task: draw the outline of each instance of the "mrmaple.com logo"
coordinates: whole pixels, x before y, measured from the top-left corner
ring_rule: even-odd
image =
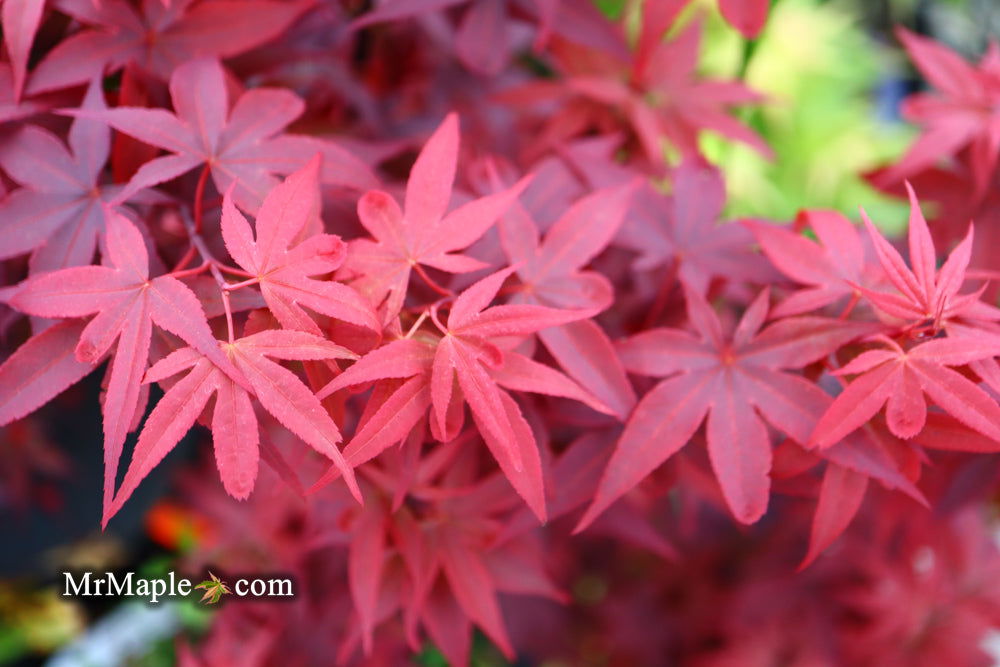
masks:
[[[113,572],[99,573],[85,571],[81,572],[62,572],[64,587],[62,595],[69,597],[130,597],[144,599],[152,605],[166,598],[185,598],[196,592],[201,593],[200,601],[206,604],[215,604],[225,596],[232,595],[238,598],[295,598],[293,578],[289,577],[242,577],[234,580],[233,586],[209,571],[209,578],[196,584],[190,579],[182,577],[171,571],[160,577],[152,578],[140,577],[131,572],[120,574]]]

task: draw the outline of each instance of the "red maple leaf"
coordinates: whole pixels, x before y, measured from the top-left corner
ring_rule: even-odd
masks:
[[[260,455],[258,425],[251,400],[254,396],[262,407],[290,431],[332,461],[359,502],[361,497],[352,469],[336,446],[341,440],[339,429],[315,396],[295,374],[268,358],[291,360],[356,359],[352,352],[325,339],[305,332],[281,330],[265,330],[228,343],[219,342],[219,347],[239,372],[246,389],[225,374],[198,350],[185,347],[170,354],[146,371],[145,383],[160,381],[188,369],[188,374],[171,386],[150,414],[139,437],[130,465],[110,507],[104,512],[104,525],[122,507],[140,483],[196,422],[212,396],[216,395],[211,424],[217,466],[225,489],[233,498],[246,499],[253,489]]]
[[[562,104],[560,110],[550,117],[542,137],[542,145],[556,145],[593,127],[601,128],[606,135],[610,124],[625,125],[637,139],[647,160],[658,169],[665,166],[664,138],[686,158],[699,157],[698,137],[703,130],[711,130],[731,139],[748,144],[769,158],[773,154],[761,138],[729,114],[729,107],[759,102],[761,97],[738,82],[703,80],[696,74],[701,28],[700,21],[694,21],[669,41],[660,40],[667,27],[653,15],[657,10],[654,3],[644,3],[642,31],[637,49],[630,61],[624,61],[615,54],[569,47],[561,49],[558,68],[564,76],[557,82],[530,83],[508,92],[507,99],[517,104],[522,97],[531,102],[554,97]]]
[[[788,296],[772,310],[772,317],[796,315],[821,309],[849,298],[856,300],[860,295],[853,285],[872,285],[875,279],[866,260],[865,246],[857,228],[844,216],[837,211],[810,210],[799,213],[796,226],[805,223],[816,236],[817,242],[791,230],[764,223],[748,221],[744,223],[750,228],[767,258],[786,276],[806,287]]]
[[[117,199],[122,187],[103,183],[102,174],[110,150],[110,130],[100,122],[79,118],[71,126],[68,137],[70,152],[49,130],[27,124],[0,142],[0,165],[21,187],[0,201],[0,231],[6,239],[0,251],[0,258],[6,258],[32,251],[31,272],[36,273],[91,263],[104,229],[102,204]],[[90,86],[80,108],[90,111],[105,110],[100,84],[96,80]]]
[[[320,334],[320,330],[303,308],[377,331],[381,329],[369,302],[351,288],[332,280],[319,280],[308,277],[320,274],[329,274],[339,268],[345,255],[345,245],[337,235],[313,234],[301,241],[319,219],[321,199],[319,185],[320,157],[316,156],[306,165],[268,193],[259,210],[256,220],[256,239],[247,221],[234,206],[233,195],[238,186],[234,184],[225,194],[221,227],[224,241],[230,254],[251,276],[242,286],[258,285],[268,307],[283,327]]]
[[[936,249],[913,189],[907,185],[910,202],[910,211],[908,235],[911,270],[896,250],[878,231],[862,209],[862,216],[871,238],[879,261],[887,277],[899,293],[885,293],[858,287],[864,296],[877,308],[888,315],[903,321],[905,330],[915,336],[934,336],[957,320],[1000,321],[1000,310],[981,301],[982,290],[967,294],[958,294],[963,285],[973,246],[973,228],[971,223],[964,239],[952,252],[939,271],[936,264]]]
[[[407,382],[384,385],[385,394],[344,451],[352,464],[356,466],[404,438],[430,407],[432,431],[439,440],[450,441],[456,436],[464,420],[462,405],[468,402],[479,431],[508,479],[540,519],[545,516],[544,490],[539,456],[534,437],[516,402],[503,388],[571,398],[583,401],[605,413],[608,409],[559,372],[511,350],[510,339],[518,339],[542,329],[585,318],[594,311],[561,310],[538,305],[500,305],[486,308],[513,269],[496,272],[471,286],[456,298],[445,322],[432,315],[441,336],[418,333],[412,338],[394,341],[369,353],[317,393],[320,399],[348,386],[388,379],[403,379]],[[338,473],[331,471],[330,480]]]
[[[243,92],[231,107],[224,69],[217,60],[204,58],[187,62],[174,70],[169,82],[175,113],[160,109],[120,107],[107,110],[64,110],[69,115],[101,121],[120,131],[171,153],[142,164],[120,195],[121,200],[138,191],[175,178],[201,165],[210,172],[220,194],[235,183],[234,200],[244,210],[255,213],[265,196],[279,182],[274,174],[288,174],[300,168],[318,152],[324,156],[321,178],[323,182],[359,189],[371,188],[378,182],[367,165],[333,142],[313,137],[287,134],[281,131],[303,113],[304,103],[293,93],[285,89],[257,88]]]
[[[689,321],[700,337],[681,330],[661,328],[640,333],[621,344],[620,352],[627,369],[640,374],[669,377],[646,394],[635,409],[617,445],[591,505],[579,526],[584,526],[687,443],[707,416],[707,437],[710,462],[734,517],[744,523],[753,523],[763,515],[768,505],[771,444],[762,415],[771,425],[794,438],[811,426],[809,411],[800,404],[803,398],[821,391],[809,381],[786,370],[804,367],[872,329],[870,324],[815,317],[787,318],[760,330],[768,311],[768,293],[762,292],[744,314],[732,335],[727,337],[716,314],[700,294],[686,288]]]
[[[987,393],[966,377],[950,367],[961,366],[1000,354],[1000,340],[975,340],[960,338],[932,339],[905,350],[896,341],[884,336],[878,337],[889,349],[868,350],[837,371],[836,375],[859,375],[836,399],[816,426],[809,445],[820,447],[829,446],[866,422],[885,405],[888,426],[896,436],[906,439],[914,437],[923,429],[927,416],[927,408],[923,396],[925,392],[937,404],[964,424],[1000,442],[1000,407]]]
[[[472,244],[486,232],[512,203],[527,184],[526,178],[508,190],[471,201],[447,214],[457,163],[459,137],[458,116],[451,113],[427,141],[411,170],[402,211],[393,197],[382,191],[367,192],[358,203],[359,218],[374,240],[360,239],[352,241],[345,269],[345,275],[362,274],[353,284],[375,303],[385,302],[383,321],[388,322],[400,312],[406,295],[411,271],[423,272],[422,265],[452,273],[468,272],[486,267],[482,262],[456,252]]]
[[[901,109],[905,118],[923,126],[923,132],[896,164],[878,176],[880,185],[888,185],[913,175],[945,158],[952,157],[965,148],[969,148],[976,199],[984,195],[995,170],[1000,143],[1000,118],[992,111],[1000,101],[1000,50],[994,42],[976,67],[969,65],[960,55],[940,44],[898,26],[896,33],[920,72],[936,90],[930,93],[916,93],[905,100]]]
[[[751,251],[754,236],[742,225],[723,222],[721,218],[725,202],[725,184],[718,169],[697,160],[685,162],[672,171],[673,194],[667,197],[648,186],[639,189],[635,196],[632,214],[618,234],[617,243],[638,252],[636,269],[665,268],[664,285],[669,286],[678,281],[705,295],[714,279],[723,278],[768,283],[773,273],[764,260]]]
[[[55,0],[54,6],[88,27],[61,41],[34,69],[27,89],[31,94],[75,85],[115,71],[131,60],[165,81],[179,64],[199,57],[232,57],[281,35],[314,1],[277,2],[270,0],[208,0],[197,3],[193,0],[143,1],[138,9],[126,0]]]
[[[635,188],[635,183],[595,192],[574,203],[551,227],[543,240],[539,239],[537,226],[524,208],[517,206],[503,218],[500,227],[500,239],[506,254],[522,283],[511,300],[520,303],[532,303],[564,308],[586,308],[605,309],[614,299],[614,290],[607,278],[595,271],[584,270],[585,266],[607,246],[624,220]],[[601,328],[591,320],[582,320],[557,327],[543,329],[538,335],[550,352],[568,373],[624,419],[635,404],[635,396],[610,340]]]
[[[340,655],[353,651],[359,637],[366,653],[371,653],[373,629],[396,609],[403,611],[407,636],[414,638],[419,623],[436,643],[457,664],[467,663],[472,621],[508,656],[514,655],[497,596],[501,592],[536,595],[562,601],[566,599],[545,573],[538,543],[527,533],[501,540],[497,538],[509,509],[512,493],[501,493],[503,481],[496,475],[476,479],[476,454],[463,436],[432,450],[411,465],[412,484],[400,502],[388,502],[395,492],[396,477],[404,471],[395,466],[369,468],[365,511],[354,520],[350,530],[348,572],[351,594],[359,621],[357,632],[351,632]],[[391,556],[401,560],[402,568],[391,566]],[[419,450],[418,441],[404,445]],[[452,610],[444,620],[442,608]],[[458,488],[464,491],[460,496],[453,495]]]
[[[82,331],[76,346],[76,359],[93,365],[101,360],[117,338],[117,345],[108,372],[108,386],[103,402],[105,454],[104,508],[110,507],[122,447],[140,402],[141,380],[147,365],[153,324],[183,339],[231,377],[245,383],[215,342],[200,303],[192,291],[173,276],[165,275],[150,279],[146,247],[139,231],[130,220],[105,207],[107,253],[104,266],[80,266],[37,275],[24,282],[9,300],[11,306],[24,313],[41,317],[60,318],[94,316]],[[68,363],[67,371],[77,372]],[[32,406],[38,400],[27,400]]]

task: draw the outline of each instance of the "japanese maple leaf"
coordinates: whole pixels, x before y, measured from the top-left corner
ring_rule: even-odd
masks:
[[[262,407],[290,431],[333,462],[356,498],[361,498],[352,469],[336,446],[342,439],[338,428],[316,397],[296,375],[270,359],[298,360],[345,359],[357,358],[353,353],[318,336],[301,331],[265,330],[229,343],[218,342],[215,351],[221,350],[239,372],[242,382],[251,392],[226,375],[199,350],[188,347],[172,353],[147,370],[145,382],[160,381],[188,369],[186,376],[172,385],[150,414],[139,437],[131,463],[111,507],[104,515],[105,524],[123,505],[141,482],[197,421],[214,392],[216,396],[211,423],[216,462],[225,490],[236,499],[246,499],[253,489],[258,469],[260,436],[251,398],[255,397]]]
[[[699,335],[676,329],[656,328],[631,337],[619,347],[626,368],[640,374],[668,377],[644,396],[635,409],[606,468],[595,498],[579,525],[585,525],[687,443],[707,416],[707,437],[710,462],[732,513],[742,523],[753,523],[762,516],[768,505],[771,446],[765,422],[793,437],[803,435],[803,422],[810,418],[799,403],[818,389],[803,377],[786,372],[817,360],[873,328],[868,324],[813,317],[787,318],[760,329],[768,312],[768,294],[764,290],[747,309],[731,337],[725,335],[717,315],[696,291],[686,288],[688,319]]]
[[[94,370],[93,363],[77,360],[74,350],[86,325],[78,320],[68,320],[48,328],[32,337],[23,344],[0,365],[0,427],[21,418],[45,404]]]
[[[964,282],[973,246],[973,228],[971,223],[964,239],[952,252],[939,271],[936,265],[936,251],[926,222],[913,189],[907,185],[910,202],[908,238],[911,270],[896,250],[878,231],[862,209],[862,217],[867,228],[879,261],[890,283],[897,289],[899,293],[885,293],[858,286],[859,290],[876,308],[890,316],[904,321],[911,333],[932,336],[958,319],[988,321],[1000,320],[1000,310],[981,301],[981,290],[967,294],[958,293]]]
[[[318,155],[300,170],[292,174],[268,194],[259,210],[256,220],[256,239],[248,223],[232,202],[235,185],[227,191],[223,201],[222,232],[227,249],[238,265],[253,275],[252,281],[258,284],[269,309],[284,327],[319,334],[320,329],[303,308],[378,331],[380,327],[370,304],[350,287],[331,280],[317,280],[308,276],[331,273],[342,264],[346,246],[337,235],[315,234],[292,246],[299,238],[311,220],[318,217],[321,203],[319,184],[320,159]]]
[[[504,339],[526,336],[542,329],[585,318],[594,311],[569,311],[528,304],[487,307],[513,269],[507,269],[488,276],[471,286],[456,298],[445,323],[434,316],[443,338],[420,333],[410,339],[396,340],[369,353],[316,394],[321,398],[347,386],[387,379],[407,380],[387,388],[378,408],[367,418],[345,450],[352,464],[357,465],[403,439],[430,407],[432,432],[444,442],[453,439],[462,426],[462,404],[468,402],[479,431],[505,475],[539,518],[545,517],[543,484],[537,447],[531,430],[515,401],[503,388],[571,398],[582,401],[605,413],[609,409],[559,372],[507,348]]]
[[[977,199],[984,195],[997,164],[997,155],[1000,150],[1000,117],[993,111],[1000,102],[1000,49],[993,43],[975,68],[955,52],[940,44],[898,26],[897,35],[920,72],[936,90],[930,93],[917,93],[904,100],[902,111],[905,118],[923,126],[923,132],[898,162],[879,176],[879,183],[885,185],[897,182],[969,147]]]
[[[210,579],[203,581],[194,587],[196,589],[203,589],[206,591],[199,602],[207,604],[216,604],[221,599],[222,595],[231,594],[231,591],[225,582],[221,581],[217,576],[209,571]]]
[[[42,17],[45,0],[4,0],[0,10],[0,26],[2,26],[3,37],[13,73],[13,97],[15,102],[20,101],[25,82],[27,65],[32,45]]]
[[[490,378],[488,368],[501,373],[513,370],[506,365],[516,356],[503,353],[491,339],[528,335],[546,328],[586,318],[593,314],[594,310],[562,310],[536,305],[503,305],[487,307],[513,269],[508,269],[490,275],[471,286],[455,299],[445,322],[435,321],[444,336],[437,345],[431,372],[432,418],[440,433],[448,433],[448,412],[455,379],[476,420],[480,431],[503,467],[503,462],[508,461],[515,472],[522,469],[521,450],[529,449],[537,455],[532,437],[527,448],[522,442],[531,429],[515,432],[518,413],[516,405]],[[534,364],[519,373],[511,373],[499,382],[518,389],[518,381],[525,382],[524,390],[544,386],[544,374],[534,379],[531,372],[538,364]]]
[[[1000,442],[1000,406],[981,388],[953,368],[1000,354],[1000,340],[979,341],[963,338],[945,338],[926,341],[906,350],[890,338],[880,335],[880,340],[890,348],[866,351],[837,371],[835,375],[859,375],[838,396],[815,428],[810,444],[817,447],[828,446],[868,421],[885,405],[887,426],[896,436],[906,439],[916,436],[924,427],[927,417],[924,394],[963,424]]]
[[[800,212],[797,223],[805,223],[817,237],[818,242],[793,231],[762,222],[746,222],[767,258],[786,276],[806,287],[790,295],[773,309],[772,316],[783,317],[818,310],[849,297],[856,298],[859,294],[853,285],[869,285],[874,282],[867,269],[865,247],[856,227],[843,215],[836,211],[810,210]]]
[[[139,403],[141,379],[146,370],[153,324],[176,335],[203,354],[231,377],[239,377],[232,365],[218,348],[199,302],[193,292],[177,279],[168,275],[150,278],[146,247],[136,226],[121,214],[105,208],[107,253],[104,266],[79,266],[41,274],[25,280],[9,301],[10,305],[21,312],[40,317],[59,318],[94,316],[80,334],[75,356],[79,361],[93,364],[102,358],[117,338],[116,350],[109,368],[108,383],[103,405],[105,462],[104,508],[110,506],[121,450]]]
[[[617,238],[618,243],[639,253],[635,268],[644,269],[664,266],[668,269],[667,279],[674,278],[702,294],[706,293],[713,279],[721,277],[767,283],[772,272],[763,260],[750,251],[753,241],[752,235],[743,225],[719,222],[725,203],[725,185],[719,172],[713,167],[692,161],[683,163],[673,172],[673,194],[667,197],[648,187],[641,188],[635,195],[632,214],[622,227]]]
[[[561,0],[388,0],[379,4],[352,23],[352,28],[358,29],[384,22],[411,19],[459,5],[469,5],[461,17],[454,40],[455,51],[460,61],[471,70],[495,76],[508,64],[516,31],[510,19],[516,14],[525,14],[538,22],[538,35],[535,41],[536,48],[540,47],[552,32],[572,41],[595,45],[618,45],[621,40],[607,20],[592,5]]]
[[[551,227],[543,240],[539,238],[537,225],[523,209],[516,214],[507,215],[501,225],[501,239],[505,252],[522,284],[518,293],[519,297],[561,308],[593,308],[603,310],[612,304],[614,291],[608,279],[598,272],[584,270],[585,266],[607,246],[624,220],[636,184],[593,192],[572,205]]]
[[[301,99],[285,89],[261,88],[249,90],[240,95],[231,108],[223,68],[217,60],[203,58],[187,62],[176,69],[170,79],[171,97],[176,114],[160,109],[122,107],[105,110],[64,110],[66,114],[103,122],[128,135],[171,152],[146,163],[138,170],[120,195],[121,200],[137,191],[175,178],[201,165],[210,170],[218,192],[224,192],[235,182],[235,202],[245,210],[255,214],[266,194],[279,183],[274,174],[287,174],[298,169],[317,153],[324,155],[322,177],[323,182],[359,189],[374,187],[377,181],[369,168],[347,151],[329,141],[307,136],[285,134],[280,131],[302,114],[304,105]]]
[[[27,124],[0,142],[0,166],[23,187],[13,191],[0,201],[0,232],[4,237],[0,260],[32,251],[31,268],[33,273],[90,264],[105,226],[102,204],[117,198],[122,186],[103,184],[101,175],[109,154],[110,131],[103,123],[79,118],[74,121],[68,136],[70,151],[50,131]],[[81,108],[93,111],[105,109],[99,81],[94,81],[88,90]]]
[[[403,210],[387,192],[368,191],[357,204],[360,221],[375,240],[361,239],[352,241],[344,271],[361,275],[352,283],[375,303],[385,302],[383,321],[387,322],[398,314],[405,298],[411,271],[419,265],[426,265],[446,272],[459,273],[485,268],[483,262],[455,252],[468,246],[481,237],[507,209],[527,184],[527,179],[502,192],[473,200],[446,214],[451,197],[457,162],[459,138],[458,116],[450,113],[428,140],[413,166],[407,183]]]
[[[438,645],[449,648],[457,664],[466,664],[471,620],[510,657],[513,653],[497,597],[498,592],[538,595],[558,600],[565,599],[545,573],[539,548],[527,533],[502,541],[495,539],[513,496],[496,474],[478,479],[476,452],[457,439],[436,449],[414,463],[414,483],[407,496],[422,508],[387,503],[395,482],[391,469],[373,471],[370,477],[378,486],[367,490],[365,511],[356,518],[350,529],[348,568],[351,594],[359,620],[361,640],[367,654],[371,651],[373,628],[391,615],[380,611],[389,605],[402,609],[408,635],[415,635],[417,623],[422,623],[436,643],[446,636],[451,639]],[[446,629],[438,624],[436,607],[447,601],[456,608]],[[390,567],[389,555],[399,555],[404,568]],[[459,487],[468,491],[458,496],[447,493]],[[406,585],[393,585],[393,579],[401,575]]]
[[[614,296],[613,287],[603,274],[582,269],[606,247],[623,222],[635,187],[630,184],[590,194],[571,206],[550,228],[543,241],[539,240],[537,226],[524,209],[517,206],[502,219],[500,236],[506,254],[522,283],[513,300],[520,303],[532,303],[562,308],[589,308],[604,309],[610,305]],[[616,415],[624,420],[635,403],[635,395],[609,339],[599,325],[588,319],[544,329],[537,333],[548,349],[570,375],[615,411]]]
[[[139,9],[126,0],[55,0],[54,6],[88,27],[63,40],[34,69],[27,90],[34,93],[72,86],[115,71],[131,60],[162,80],[169,79],[177,66],[198,57],[230,58],[281,35],[313,2],[280,2],[269,0],[172,0],[168,3],[158,0],[142,0]]]
[[[660,40],[665,28],[647,15],[656,10],[646,2],[640,44],[650,44],[648,51],[637,51],[630,62],[624,62],[610,54],[570,50],[560,62],[565,75],[564,82],[554,84],[547,82],[525,86],[523,90],[535,89],[564,98],[585,100],[594,104],[592,123],[586,117],[589,112],[566,105],[562,113],[556,113],[548,123],[549,130],[557,135],[565,132],[558,126],[563,125],[583,129],[597,124],[608,108],[632,130],[649,162],[660,169],[665,166],[664,138],[687,159],[699,156],[698,137],[703,130],[714,131],[728,138],[748,144],[767,157],[773,155],[763,140],[728,113],[729,107],[760,101],[760,96],[739,83],[713,80],[702,81],[696,74],[701,28],[697,20],[684,28],[674,39],[665,42]]]

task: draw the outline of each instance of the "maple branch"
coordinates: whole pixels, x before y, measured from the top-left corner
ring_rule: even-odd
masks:
[[[201,236],[194,221],[182,213],[181,217],[193,247],[195,247],[220,289],[227,322],[228,340],[231,344],[235,341],[232,311],[226,282],[219,268],[220,263],[214,256]]]
[[[241,269],[224,264],[220,262],[216,261],[216,266],[221,270],[227,273],[230,273],[241,277],[248,278],[254,277],[254,275]]]
[[[422,323],[426,320],[429,315],[429,311],[425,309],[419,316],[404,336],[404,339],[409,339],[419,328]]]
[[[178,270],[176,269],[169,274],[175,278],[182,278],[200,274],[207,270],[209,270],[211,266],[209,262],[205,262],[197,267],[184,270]]]
[[[441,286],[429,276],[420,264],[415,262],[413,264],[414,270],[427,284],[431,288],[438,293],[444,296],[453,296],[454,293],[450,290]]]
[[[229,294],[228,290],[222,289],[221,291],[224,309],[225,310],[227,325],[228,341],[231,345],[235,339],[234,334],[234,328],[232,312]]]
[[[447,327],[443,325],[438,317],[437,311],[439,306],[441,303],[440,301],[435,303],[430,306],[429,314],[432,321],[438,328],[442,333],[447,333],[448,329]]]
[[[239,283],[231,284],[227,283],[223,285],[223,289],[227,291],[231,291],[259,283],[259,278],[253,277]]]
[[[203,206],[203,198],[208,176],[210,172],[210,167],[207,163],[202,170],[197,183],[194,198],[194,230],[199,234],[202,228]]]
[[[191,261],[194,257],[197,251],[193,245],[190,243],[185,253],[175,266],[171,272],[171,274],[175,274],[185,268]]]

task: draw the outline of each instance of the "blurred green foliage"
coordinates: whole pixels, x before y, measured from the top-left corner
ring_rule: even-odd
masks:
[[[862,205],[876,222],[893,232],[905,227],[906,207],[898,200],[879,194],[862,179],[863,173],[897,159],[913,136],[913,130],[899,123],[880,120],[875,110],[878,86],[890,81],[900,69],[898,52],[876,43],[858,24],[856,16],[837,4],[815,0],[780,0],[774,4],[767,27],[752,49],[746,48],[745,41],[713,12],[708,17],[703,48],[703,71],[715,77],[734,78],[745,72],[745,82],[767,98],[759,107],[742,111],[743,119],[765,138],[776,154],[770,162],[748,148],[709,135],[704,138],[703,151],[725,172],[730,198],[728,212],[732,217],[758,217],[788,221],[802,208],[832,208],[858,220],[858,207]]]

